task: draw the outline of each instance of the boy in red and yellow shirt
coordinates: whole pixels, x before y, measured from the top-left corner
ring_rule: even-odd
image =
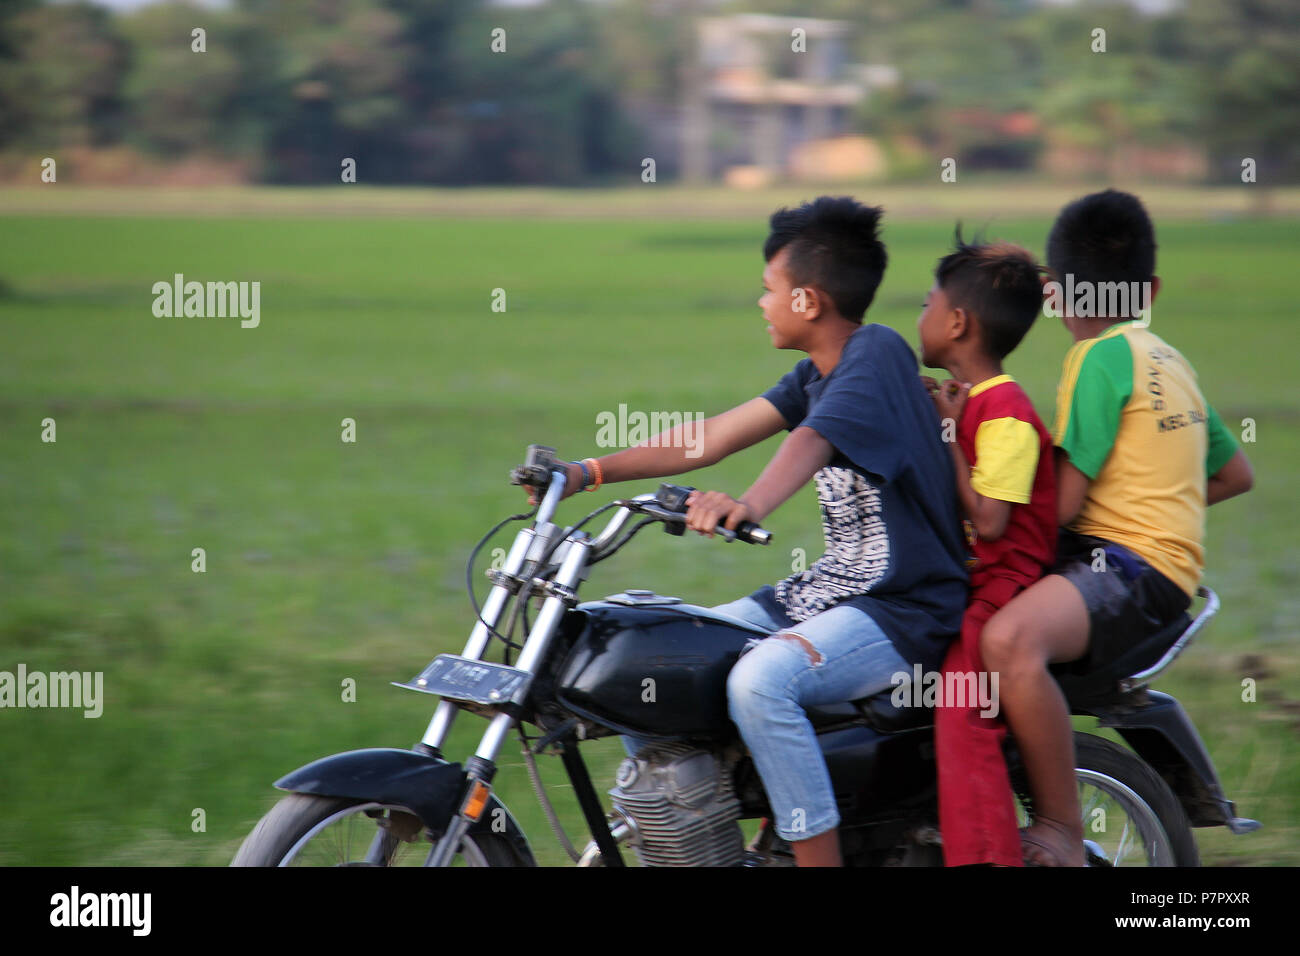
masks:
[[[942,385],[927,379],[950,443],[962,508],[973,553],[968,604],[959,640],[950,645],[943,672],[977,675],[983,670],[979,641],[986,621],[1016,595],[1039,579],[1056,556],[1056,495],[1051,438],[1024,392],[1001,365],[1032,325],[1042,304],[1042,271],[1026,250],[1008,243],[965,244],[958,233],[955,251],[939,261],[918,325],[923,365],[946,368],[954,377]],[[995,701],[941,701],[935,715],[940,820],[946,865],[993,864],[1021,866],[1022,854],[1013,797],[1001,748],[1007,730],[996,705],[997,684],[990,681]]]

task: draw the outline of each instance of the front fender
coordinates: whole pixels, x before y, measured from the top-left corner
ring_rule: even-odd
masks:
[[[394,748],[369,748],[337,754],[319,759],[288,774],[275,782],[275,788],[291,792],[334,797],[347,797],[410,808],[435,835],[445,832],[449,820],[456,815],[465,792],[466,773],[461,765],[413,751]],[[493,833],[493,821],[504,821],[504,830],[497,824],[496,830],[508,840],[526,866],[536,865],[526,838],[514,818],[493,794],[483,815],[470,829],[471,833]]]

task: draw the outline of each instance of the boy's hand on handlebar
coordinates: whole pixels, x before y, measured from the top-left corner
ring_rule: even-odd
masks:
[[[579,491],[583,478],[582,468],[576,463],[565,463],[566,482],[561,500],[569,497]],[[528,495],[528,501],[530,505],[537,505],[540,499],[534,486],[524,485],[524,489]]]
[[[732,531],[741,522],[747,520],[756,522],[756,518],[747,504],[719,491],[700,492],[695,490],[686,499],[687,506],[686,527],[711,537],[715,536],[715,530],[719,522]]]

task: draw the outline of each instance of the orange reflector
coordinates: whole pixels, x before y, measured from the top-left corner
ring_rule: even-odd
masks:
[[[461,808],[461,815],[472,822],[477,822],[483,813],[491,793],[490,787],[482,781],[475,780]]]

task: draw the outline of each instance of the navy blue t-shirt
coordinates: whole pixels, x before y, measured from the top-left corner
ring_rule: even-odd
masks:
[[[844,602],[869,613],[906,660],[937,671],[948,643],[959,629],[967,598],[966,547],[960,518],[952,457],[941,438],[941,425],[932,401],[921,382],[916,358],[903,337],[887,326],[866,323],[849,338],[834,369],[824,378],[808,357],[763,394],[785,418],[788,431],[802,425],[812,428],[835,448],[833,459],[814,476],[822,515],[826,552],[812,566],[752,595],[758,601],[798,622]]]

